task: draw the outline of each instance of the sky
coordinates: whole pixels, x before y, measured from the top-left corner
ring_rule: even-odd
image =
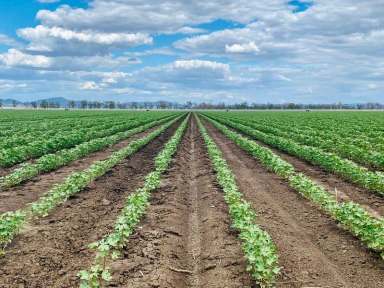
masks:
[[[0,0],[0,98],[10,98],[25,101],[56,97],[79,100],[152,101],[163,100],[179,102],[237,103],[245,101],[251,103],[341,103],[384,102],[384,0],[298,0],[294,1],[278,0],[219,0],[201,1],[179,0],[13,0]]]

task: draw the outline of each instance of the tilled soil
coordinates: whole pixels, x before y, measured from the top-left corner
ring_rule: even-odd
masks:
[[[164,176],[161,188],[154,192],[152,196],[151,204],[137,232],[130,238],[122,259],[113,264],[113,280],[109,286],[114,287],[146,288],[153,287],[165,288],[180,287],[232,287],[251,287],[251,282],[246,270],[244,258],[236,234],[230,227],[230,222],[227,209],[222,192],[216,185],[215,178],[201,137],[194,119],[192,119],[168,174]]]
[[[27,204],[37,200],[41,196],[52,188],[54,184],[59,183],[71,174],[71,173],[81,171],[89,167],[93,162],[106,159],[114,152],[126,146],[132,141],[143,137],[157,128],[152,128],[144,132],[136,134],[112,146],[100,151],[92,153],[86,156],[56,170],[51,172],[41,174],[22,184],[3,191],[0,190],[0,213],[8,211],[13,211],[25,207]]]
[[[90,243],[99,239],[111,230],[118,214],[124,205],[124,201],[129,194],[142,185],[145,175],[154,168],[153,160],[164,144],[171,136],[178,125],[176,123],[164,133],[141,150],[118,165],[104,176],[99,178],[82,191],[57,208],[47,217],[30,224],[20,235],[15,238],[11,245],[7,248],[6,255],[0,259],[0,288],[24,287],[33,288],[60,287],[78,287],[77,273],[91,264],[94,254],[86,247]]]
[[[324,214],[315,206],[288,187],[284,180],[274,174],[267,171],[260,163],[222,135],[219,131],[205,121],[211,135],[223,152],[225,157],[235,174],[240,188],[247,199],[258,213],[258,222],[272,237],[278,248],[280,263],[282,270],[277,287],[327,287],[364,288],[383,287],[384,279],[384,263],[376,254],[365,249],[360,242],[350,234],[339,228],[337,223]]]
[[[357,186],[345,180],[340,177],[325,170],[318,166],[313,165],[305,161],[281,151],[262,142],[252,139],[254,141],[260,145],[268,148],[285,160],[294,166],[296,170],[310,177],[311,179],[320,184],[333,194],[337,196],[340,201],[352,201],[360,204],[372,215],[378,217],[384,217],[384,197],[366,189]]]
[[[287,154],[279,150],[268,147],[274,151],[279,156],[294,166],[296,170],[305,174],[318,183],[325,187],[329,191],[338,197],[339,200],[346,201],[353,201],[360,204],[373,215],[379,217],[384,217],[384,197],[367,190],[368,189],[361,188],[331,173],[324,170],[320,167],[312,165],[311,164],[296,157]],[[260,144],[265,146],[265,144],[258,143]]]

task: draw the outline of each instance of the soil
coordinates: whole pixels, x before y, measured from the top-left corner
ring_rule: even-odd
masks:
[[[112,280],[107,287],[152,288],[179,288],[183,287],[236,288],[257,287],[246,271],[246,264],[237,233],[232,228],[222,191],[219,187],[195,120],[192,116],[189,125],[169,170],[164,175],[160,188],[153,192],[147,212],[136,231],[129,239],[120,259],[111,264]],[[271,235],[278,249],[281,274],[276,287],[301,288],[375,288],[384,287],[384,262],[377,254],[365,248],[360,241],[344,230],[333,220],[287,185],[286,181],[268,171],[260,163],[229,140],[211,125],[204,121],[208,131],[220,148],[233,171],[241,191],[258,214],[257,223]],[[154,158],[176,129],[177,124],[173,124],[164,134],[96,180],[85,189],[58,207],[47,217],[33,221],[22,231],[6,249],[6,254],[0,258],[0,288],[59,288],[79,287],[77,273],[91,265],[95,255],[87,246],[110,232],[127,196],[143,185],[144,177],[154,168]],[[12,197],[0,199],[0,207],[21,207],[32,201],[73,171],[84,169],[93,161],[106,158],[115,149],[126,145],[132,138],[106,150],[94,153],[54,172],[42,175],[14,190]],[[352,199],[357,199],[351,191],[364,195],[364,191],[357,188],[302,161],[280,153],[298,169],[329,188],[340,190]],[[373,212],[382,213],[381,208],[370,202],[366,202]],[[24,192],[26,196],[17,196],[15,191]]]
[[[0,288],[26,287],[30,288],[61,287],[78,287],[78,279],[76,275],[80,270],[86,268],[91,264],[94,255],[86,246],[99,239],[111,230],[118,214],[124,205],[124,201],[129,194],[142,185],[145,175],[154,168],[154,158],[176,129],[177,124],[173,124],[166,132],[146,146],[141,150],[116,166],[110,171],[92,183],[85,189],[60,206],[47,217],[31,223],[9,246],[4,257],[0,258]]]
[[[278,248],[280,263],[282,271],[277,287],[334,287],[363,288],[382,287],[384,280],[384,264],[377,254],[363,247],[360,241],[338,226],[336,222],[321,212],[318,208],[289,187],[285,181],[276,175],[267,171],[259,162],[222,135],[219,131],[205,121],[211,135],[223,152],[225,157],[236,176],[238,184],[245,197],[252,205],[258,214],[258,222],[272,237]]]
[[[257,140],[251,139],[261,146],[269,148],[283,159],[293,165],[296,170],[308,176],[317,183],[321,185],[334,195],[341,201],[352,201],[358,203],[364,207],[371,215],[379,218],[384,216],[384,197],[366,189],[357,186],[343,179],[339,176],[331,173],[319,167],[286,153]]]
[[[37,200],[41,196],[47,192],[57,183],[61,182],[72,173],[84,170],[90,166],[93,162],[106,159],[114,152],[126,146],[132,141],[143,137],[154,130],[159,127],[154,127],[144,132],[136,134],[118,143],[100,151],[92,153],[80,159],[74,161],[69,164],[51,172],[41,174],[22,184],[3,191],[0,190],[0,213],[8,211],[13,211],[25,207],[27,204]]]
[[[297,171],[304,173],[316,182],[320,184],[333,194],[337,196],[340,201],[352,201],[360,204],[373,215],[377,217],[384,217],[384,197],[374,193],[366,189],[358,187],[355,185],[343,179],[336,175],[326,171],[317,166],[312,165],[307,162],[275,149],[272,149],[275,153],[285,160],[293,165]]]
[[[232,287],[250,287],[252,283],[246,271],[245,262],[237,235],[230,227],[230,220],[222,192],[217,186],[212,168],[195,120],[191,119],[190,125],[169,171],[164,177],[161,188],[154,192],[152,196],[151,204],[137,232],[129,239],[128,244],[124,251],[123,259],[113,264],[113,280],[109,287],[147,288],[152,287],[166,288],[179,287]]]

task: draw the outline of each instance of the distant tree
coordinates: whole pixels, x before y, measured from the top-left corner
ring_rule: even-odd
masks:
[[[123,103],[118,102],[117,105],[118,109],[125,109],[126,107],[127,106]]]
[[[86,100],[82,100],[80,103],[81,110],[82,109],[86,109],[88,105],[88,101]]]
[[[0,99],[0,109],[3,105],[3,101],[4,100]]]
[[[42,100],[40,103],[40,107],[46,109],[44,108],[48,108],[49,104],[46,100]]]
[[[131,105],[132,110],[133,109],[137,109],[138,107],[138,103],[136,102],[132,102]]]
[[[75,108],[75,101],[71,100],[70,100],[68,104],[69,108],[73,108],[71,109]]]
[[[111,109],[115,109],[116,108],[116,104],[115,101],[109,101],[108,104],[108,108]]]
[[[36,109],[38,105],[37,106],[37,102],[34,101],[32,102],[31,103],[32,108]]]
[[[159,104],[160,109],[166,109],[167,107],[167,102],[163,101],[160,101]]]
[[[17,106],[17,104],[16,100],[12,100],[12,106],[15,107]]]

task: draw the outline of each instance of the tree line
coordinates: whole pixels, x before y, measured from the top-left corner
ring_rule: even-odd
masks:
[[[200,103],[194,103],[190,101],[183,104],[165,101],[145,102],[131,102],[123,103],[116,101],[90,101],[86,100],[76,101],[72,100],[68,101],[64,104],[58,102],[46,100],[27,102],[29,103],[19,103],[15,100],[11,100],[11,107],[18,107],[41,108],[45,109],[52,108],[83,109],[201,109],[224,110],[287,110],[336,109],[345,109],[343,110],[354,109],[366,110],[375,109],[384,109],[384,104],[378,103],[369,103],[347,104],[342,103],[320,104],[308,104],[286,103],[281,104],[265,103],[267,104],[251,103],[245,102],[232,104],[220,103],[213,104],[204,102]],[[3,100],[0,98],[0,107],[3,107]]]

